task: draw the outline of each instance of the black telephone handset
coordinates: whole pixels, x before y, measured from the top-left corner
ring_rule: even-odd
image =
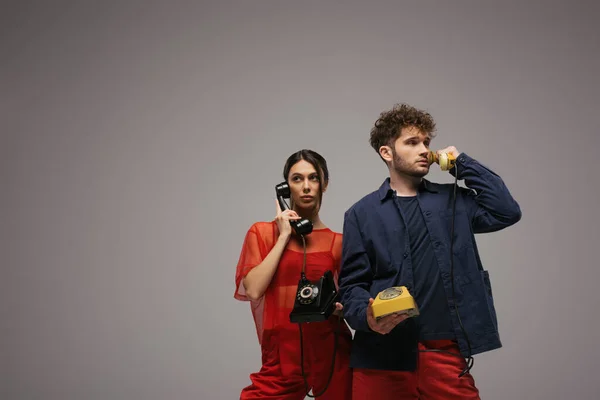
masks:
[[[276,185],[276,193],[279,204],[282,211],[291,209],[290,208],[283,198],[290,198],[291,192],[289,186],[286,181]],[[313,226],[311,222],[307,219],[301,219],[299,220],[289,221],[296,234],[301,235],[307,235],[312,232]]]
[[[306,250],[306,242],[304,236],[312,233],[313,227],[312,223],[307,218],[294,221],[289,221],[293,229],[302,239],[304,250],[304,261],[300,279],[298,284],[294,306],[290,314],[290,321],[293,323],[314,322],[327,320],[333,313],[338,296],[331,271],[326,271],[324,275],[317,281],[311,281],[307,279],[305,274]],[[290,209],[283,198],[290,198],[291,192],[287,181],[276,185],[276,192],[278,201],[282,210]]]

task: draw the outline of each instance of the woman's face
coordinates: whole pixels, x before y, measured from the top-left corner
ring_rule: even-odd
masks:
[[[291,167],[288,177],[288,181],[291,193],[292,202],[296,208],[305,209],[313,209],[318,208],[320,199],[320,176],[312,164],[304,160],[301,160]]]

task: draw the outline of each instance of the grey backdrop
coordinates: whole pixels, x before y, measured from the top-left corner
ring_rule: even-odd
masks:
[[[368,131],[380,112],[403,100],[432,112],[440,131],[432,147],[456,146],[500,173],[523,209],[523,221],[505,231],[478,237],[482,258],[491,275],[504,348],[477,356],[473,372],[484,399],[596,399],[599,393],[598,298],[598,136],[599,6],[590,1],[453,1],[261,1],[169,2],[4,1],[0,14],[1,209],[0,344],[0,398],[14,400],[234,399],[260,365],[260,354],[248,304],[233,300],[235,266],[246,230],[255,220],[270,220],[274,214],[274,190],[287,156],[300,148],[312,148],[325,156],[331,168],[331,184],[323,203],[322,218],[334,230],[342,230],[343,212],[363,195],[377,188],[388,172],[368,144]],[[451,177],[433,166],[430,179],[451,183]]]

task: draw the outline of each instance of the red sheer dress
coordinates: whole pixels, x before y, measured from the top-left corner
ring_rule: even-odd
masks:
[[[277,269],[264,295],[257,302],[247,298],[242,281],[248,272],[261,263],[273,247],[279,235],[277,226],[274,222],[258,222],[251,226],[246,235],[238,262],[235,279],[236,284],[235,299],[249,301],[256,328],[257,337],[262,349],[262,369],[250,375],[252,383],[242,391],[242,399],[274,398],[283,399],[304,399],[305,387],[300,368],[300,336],[298,324],[290,322],[289,315],[293,308],[304,257],[302,240],[293,234],[282,255]],[[320,391],[327,381],[332,364],[335,331],[339,330],[334,374],[326,392],[320,399],[351,399],[351,371],[349,367],[349,354],[351,342],[351,334],[346,324],[333,315],[328,321],[302,324],[304,369],[307,380],[314,393]],[[328,270],[332,271],[336,284],[341,260],[342,235],[325,228],[315,230],[305,237],[307,249],[305,273],[309,280],[317,280]]]

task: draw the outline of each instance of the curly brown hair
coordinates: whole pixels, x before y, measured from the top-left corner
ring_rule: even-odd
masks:
[[[380,146],[392,146],[395,140],[400,136],[402,128],[413,126],[428,134],[433,138],[435,135],[436,125],[431,115],[425,111],[403,103],[404,104],[395,104],[392,109],[381,113],[370,133],[370,144],[379,155]]]

